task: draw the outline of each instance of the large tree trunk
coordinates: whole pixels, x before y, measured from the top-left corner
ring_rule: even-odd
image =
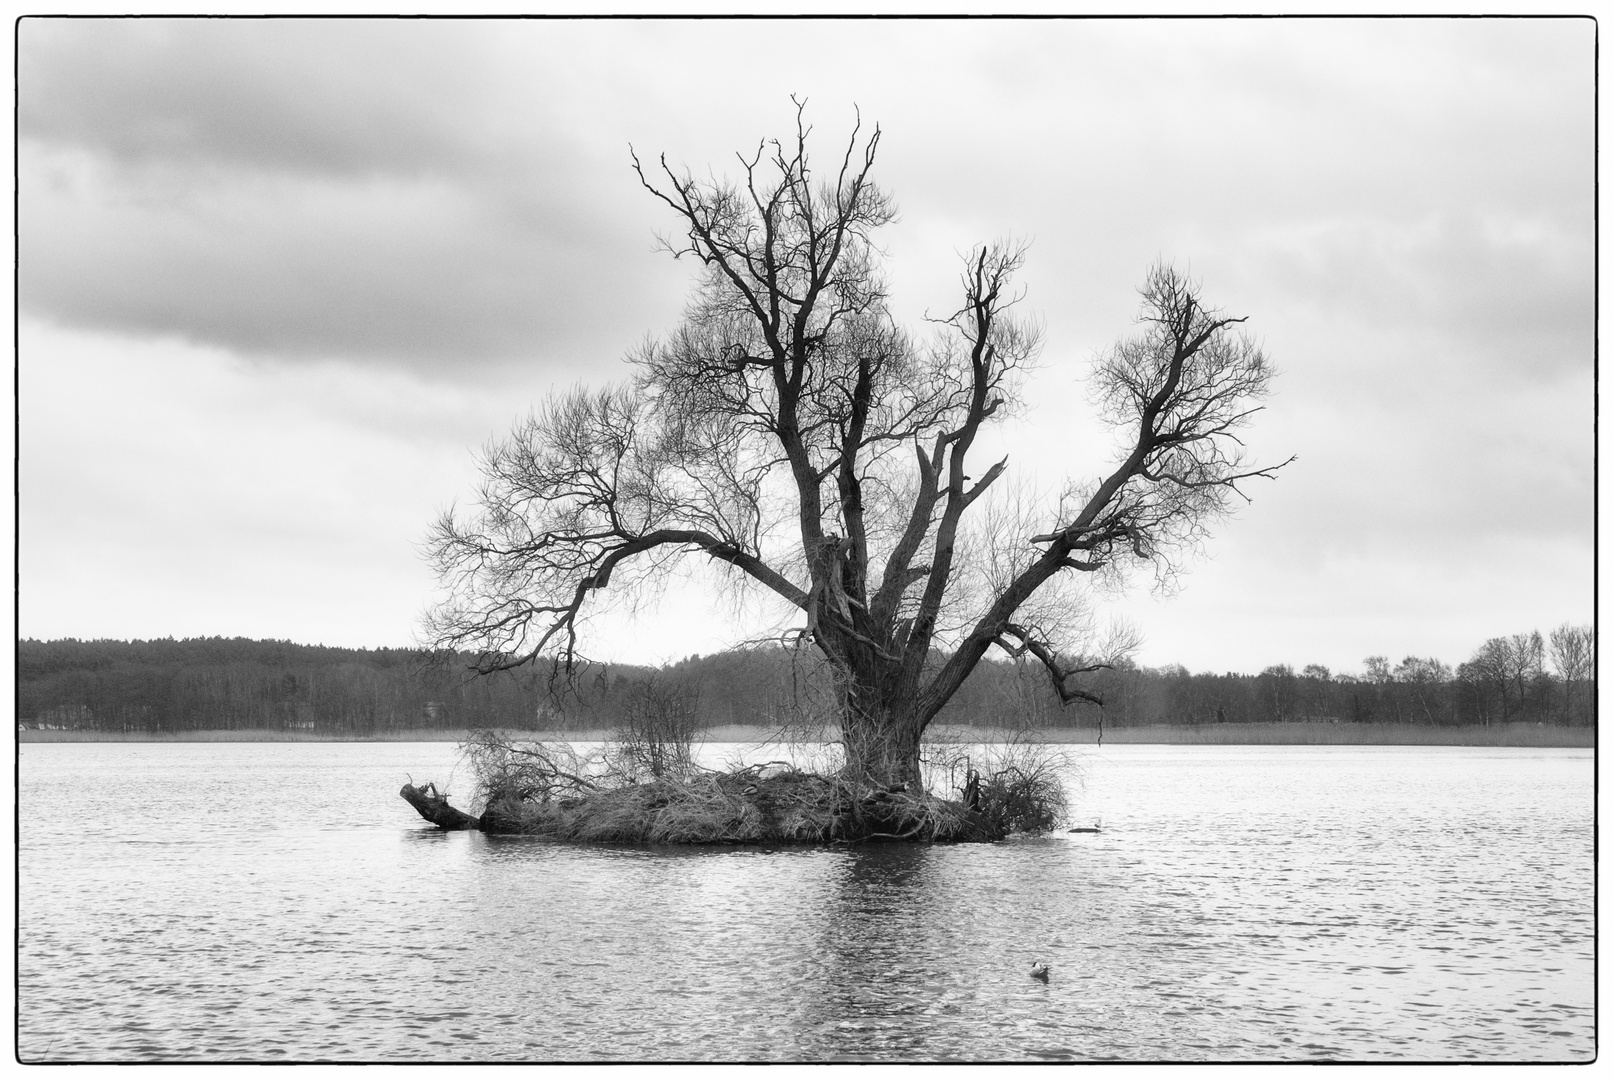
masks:
[[[843,612],[819,610],[817,642],[835,674],[842,743],[845,758],[844,776],[872,788],[903,789],[916,795],[924,791],[919,750],[926,719],[919,713],[919,695],[902,663],[890,658],[902,650],[886,629],[865,627],[871,634],[857,635],[841,632],[847,621]],[[871,648],[870,636],[885,640],[885,650]]]
[[[878,700],[870,701],[874,694],[859,694],[854,687],[842,708],[841,723],[846,775],[876,786],[892,788],[900,786],[915,794],[923,791],[919,749],[923,724],[918,715],[909,708],[893,708]]]

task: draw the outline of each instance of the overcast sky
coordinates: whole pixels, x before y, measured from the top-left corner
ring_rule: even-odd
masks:
[[[957,253],[1008,233],[1033,242],[1022,282],[1048,339],[1022,426],[1004,437],[1015,473],[1042,487],[1104,468],[1109,434],[1093,420],[1083,381],[1093,353],[1132,330],[1142,275],[1160,257],[1191,270],[1211,302],[1243,316],[1282,374],[1249,442],[1260,460],[1299,459],[1218,530],[1170,598],[1151,596],[1146,579],[1117,604],[1147,639],[1139,661],[1218,671],[1313,663],[1358,672],[1367,654],[1465,660],[1486,637],[1590,621],[1593,612],[1594,24],[1587,20],[948,22],[23,21],[19,29],[20,636],[136,638],[235,635],[364,647],[410,644],[435,586],[418,550],[432,516],[474,490],[474,451],[554,388],[624,378],[627,349],[676,325],[691,271],[654,248],[672,222],[631,173],[629,148],[721,174],[762,137],[788,133],[796,93],[829,154],[860,114],[884,131],[876,175],[903,212],[884,237],[899,313],[913,322],[956,301]],[[673,584],[658,611],[601,619],[592,655],[653,662],[721,648],[736,637],[734,619],[695,583]]]

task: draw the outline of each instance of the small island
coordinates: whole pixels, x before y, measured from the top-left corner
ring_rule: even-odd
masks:
[[[963,784],[959,799],[940,798],[919,787],[859,783],[842,771],[829,777],[805,771],[790,762],[774,761],[720,771],[695,766],[688,741],[675,732],[648,735],[641,730],[584,755],[567,744],[516,740],[496,731],[474,732],[461,746],[477,777],[476,803],[484,808],[478,816],[451,805],[432,783],[405,783],[399,794],[425,819],[442,828],[592,843],[673,844],[814,844],[886,841],[954,842],[999,840],[1013,833],[1045,833],[1058,826],[1066,806],[1057,773],[1058,757],[1027,748],[994,755],[984,778],[961,757]]]

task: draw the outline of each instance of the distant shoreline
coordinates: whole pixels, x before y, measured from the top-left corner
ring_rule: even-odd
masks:
[[[1103,744],[1216,745],[1433,745],[1561,748],[1595,748],[1595,729],[1525,724],[1452,727],[1384,724],[1354,724],[1279,723],[1271,724],[1161,725],[1105,728],[1102,737]],[[17,731],[18,743],[125,742],[461,742],[465,730],[433,729],[382,732],[364,736],[349,733],[275,730],[229,730],[170,732],[112,732],[26,729]],[[785,741],[775,729],[756,726],[721,726],[702,732],[699,742],[760,744]],[[1012,731],[947,725],[931,729],[930,738],[950,742],[1000,742],[1016,737]],[[604,742],[611,733],[603,730],[517,732],[517,738],[580,742]],[[1099,735],[1095,728],[1053,728],[1038,733],[1041,741],[1060,744],[1097,744]],[[816,738],[796,741],[826,741],[827,731]]]

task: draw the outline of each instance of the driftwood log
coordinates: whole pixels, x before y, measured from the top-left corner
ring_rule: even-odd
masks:
[[[399,794],[414,807],[424,819],[446,830],[479,830],[482,824],[478,818],[452,807],[436,789],[434,783],[428,782],[420,788],[406,782]]]

